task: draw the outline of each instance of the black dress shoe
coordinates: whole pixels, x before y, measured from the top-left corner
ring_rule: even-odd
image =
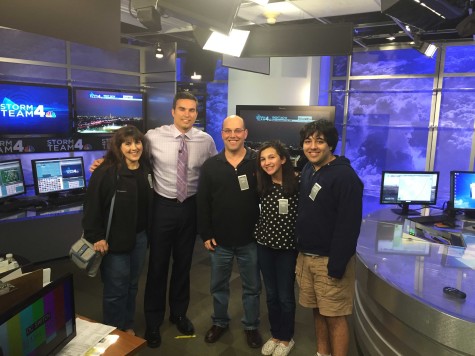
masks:
[[[262,339],[262,338],[258,330],[256,329],[252,329],[254,330],[245,330],[248,346],[252,348],[259,348],[261,347],[263,342]]]
[[[218,326],[219,325],[213,325],[207,332],[205,336],[205,342],[210,343],[214,343],[219,340],[219,339],[224,332],[227,328]]]
[[[147,341],[147,343],[148,347],[153,348],[158,348],[161,344],[161,336],[158,328],[154,329],[147,329],[144,336]]]
[[[193,335],[194,333],[194,327],[190,320],[185,316],[175,317],[177,316],[170,316],[169,321],[176,325],[179,332],[185,335]]]

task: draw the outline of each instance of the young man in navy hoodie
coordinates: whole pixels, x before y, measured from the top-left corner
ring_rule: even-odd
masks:
[[[299,303],[303,306],[313,309],[317,343],[317,355],[327,355],[338,356],[347,354],[349,343],[349,329],[346,317],[352,313],[355,278],[355,255],[362,217],[362,202],[363,184],[345,157],[333,155],[338,142],[338,133],[333,124],[325,120],[318,120],[304,126],[300,133],[300,142],[305,155],[309,161],[302,170],[299,201],[299,209],[296,228],[298,256],[296,271],[296,278],[300,288]]]

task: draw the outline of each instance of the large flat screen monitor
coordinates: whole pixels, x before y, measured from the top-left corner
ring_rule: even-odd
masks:
[[[465,215],[471,218],[475,218],[475,172],[471,171],[450,171],[450,206],[455,212],[459,211],[463,211]]]
[[[35,190],[36,194],[49,196],[53,198],[60,194],[75,193],[84,193],[86,186],[86,180],[85,176],[83,158],[79,156],[77,157],[68,157],[60,158],[40,159],[32,160],[32,168]]]
[[[40,136],[65,135],[69,135],[71,127],[70,112],[70,89],[66,86],[43,85],[7,82],[0,82],[0,136],[7,137]]]
[[[393,209],[394,212],[401,215],[416,215],[419,213],[409,209],[409,205],[415,204],[418,205],[432,205],[436,204],[437,198],[439,172],[417,171],[383,171],[381,181],[380,204],[390,204],[399,205],[402,209]]]
[[[21,160],[16,159],[0,162],[0,202],[4,201],[14,196],[20,195],[25,193],[26,191],[21,163]]]
[[[300,139],[299,134],[301,128],[307,123],[319,119],[325,119],[334,122],[335,118],[335,106],[276,106],[236,105],[236,114],[244,119],[246,127],[248,130],[247,144],[255,149],[263,142],[273,139],[278,139],[292,148],[298,148]]]
[[[145,127],[144,122],[144,102],[142,92],[126,91],[119,91],[96,89],[92,89],[74,88],[74,106],[75,110],[74,121],[74,132],[81,134],[110,134],[123,126],[130,125],[136,126],[139,130],[143,131]]]
[[[0,355],[53,355],[59,352],[76,334],[75,310],[73,280],[72,274],[68,274],[54,281],[22,301],[14,305],[0,316]]]

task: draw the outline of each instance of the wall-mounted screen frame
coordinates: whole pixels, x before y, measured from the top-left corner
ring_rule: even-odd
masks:
[[[136,126],[139,130],[143,132],[145,128],[145,94],[139,91],[90,88],[74,88],[73,92],[74,100],[74,132],[78,134],[111,134],[121,127],[128,125]]]
[[[236,114],[244,119],[246,127],[248,131],[247,143],[252,147],[259,143],[273,139],[278,139],[292,148],[293,147],[299,147],[300,143],[299,130],[307,123],[320,119],[324,119],[335,122],[335,106],[303,106],[281,105],[236,105]]]
[[[0,137],[20,137],[31,136],[35,137],[50,136],[69,136],[71,132],[71,89],[67,86],[13,82],[0,82]]]

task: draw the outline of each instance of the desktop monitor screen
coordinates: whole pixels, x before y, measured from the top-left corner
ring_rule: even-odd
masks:
[[[0,201],[4,200],[17,195],[23,194],[26,192],[23,173],[20,159],[15,159],[11,160],[0,162]]]
[[[41,195],[53,195],[59,193],[65,193],[72,192],[76,193],[85,191],[86,183],[84,168],[83,159],[80,155],[79,157],[72,157],[45,159],[32,160],[32,168],[35,190],[36,194]]]
[[[246,105],[236,105],[236,114],[244,119],[246,127],[248,130],[247,144],[252,147],[260,145],[257,144],[273,139],[278,139],[290,147],[300,147],[300,130],[306,123],[320,119],[325,119],[334,122],[335,118],[335,106],[268,106]]]
[[[43,85],[6,82],[0,82],[0,135],[6,137],[19,137],[27,135],[36,136],[66,135],[70,135],[70,89],[66,86]]]
[[[144,131],[144,121],[143,94],[139,92],[90,89],[82,89],[76,88],[74,91],[74,105],[75,109],[74,126],[75,133],[86,134],[110,134],[122,127],[128,125],[136,126],[139,130]]]
[[[382,171],[380,198],[380,204],[394,204],[402,206],[402,210],[395,210],[396,213],[403,215],[412,214],[417,214],[413,211],[409,211],[409,204],[428,205],[436,204],[437,197],[439,172],[415,171]]]
[[[22,301],[13,306],[0,316],[0,355],[52,355],[58,353],[76,334],[75,312],[73,279],[72,274],[67,274],[49,284]]]
[[[451,207],[457,211],[464,210],[466,215],[475,215],[475,172],[471,171],[450,171],[450,199]]]

